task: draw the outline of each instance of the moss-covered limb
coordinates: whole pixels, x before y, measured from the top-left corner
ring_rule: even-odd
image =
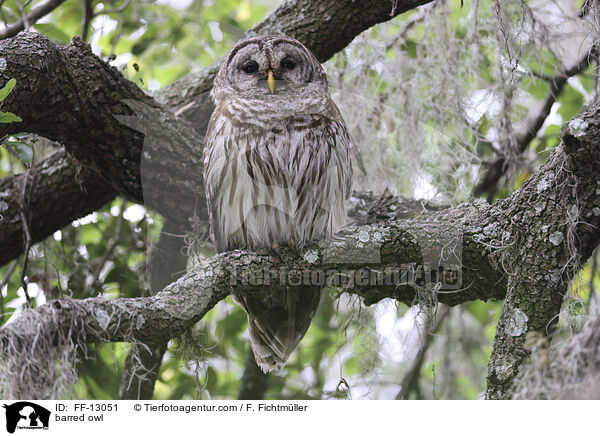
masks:
[[[23,205],[27,205],[29,217],[29,228],[33,242],[39,242],[76,219],[101,207],[115,196],[115,191],[92,171],[78,164],[63,151],[57,151],[42,162],[33,166],[30,170],[23,174],[4,177],[0,182],[0,262],[0,266],[21,255],[24,248],[24,231],[20,210]],[[26,181],[31,188],[26,191],[26,198],[23,198],[23,185]]]
[[[52,301],[35,309],[25,311],[17,320],[3,326],[0,333],[0,383],[4,396],[16,398],[54,398],[65,396],[63,389],[74,383],[76,376],[73,372],[73,364],[78,356],[85,355],[86,344],[93,342],[132,342],[139,346],[143,343],[153,348],[190,327],[218,302],[229,293],[227,283],[218,283],[226,277],[216,274],[211,278],[207,277],[201,269],[187,275],[153,297],[112,299],[94,298],[83,300],[61,299]],[[204,265],[207,271],[215,270],[219,259],[208,260]],[[57,365],[48,365],[48,361],[54,361]]]
[[[28,336],[44,330],[45,323],[53,323],[55,334],[67,334],[60,331],[61,326],[70,326],[73,319],[79,319],[87,342],[133,340],[150,343],[177,336],[196,322],[219,301],[235,290],[239,292],[248,292],[265,285],[266,279],[275,284],[283,282],[291,284],[306,280],[316,281],[327,279],[330,284],[340,283],[344,290],[361,295],[370,304],[385,298],[393,298],[406,303],[438,301],[453,305],[476,299],[500,299],[505,295],[502,274],[491,265],[480,240],[481,224],[475,223],[476,206],[466,205],[462,208],[432,213],[418,219],[366,225],[344,231],[331,240],[323,241],[306,248],[300,255],[283,249],[279,256],[238,251],[224,253],[202,260],[188,273],[152,297],[111,299],[93,298],[82,300],[65,299],[55,300],[28,312],[0,330],[0,342],[3,354],[16,336],[22,341]],[[458,261],[462,255],[462,283],[450,282],[442,283],[432,274],[430,282],[420,266],[424,263],[433,263],[431,256],[434,249],[456,254]],[[410,272],[416,268],[416,275],[405,277],[393,277],[392,273]],[[380,272],[389,272],[389,280],[404,280],[408,282],[386,282]],[[457,237],[447,238],[448,231]],[[416,291],[411,279],[416,282]]]
[[[508,243],[500,258],[509,278],[506,298],[498,326],[489,367],[487,397],[491,399],[511,398],[531,350],[528,335],[549,335],[554,331],[563,299],[573,276],[590,256],[600,240],[600,180],[597,175],[600,164],[600,106],[597,102],[592,108],[577,117],[568,124],[563,135],[563,143],[555,150],[546,164],[526,182],[523,188],[507,199],[494,205],[495,213],[511,218],[499,222],[499,228],[506,233]]]
[[[14,356],[27,352],[35,354],[36,350],[28,348],[44,337],[47,343],[39,346],[58,343],[60,338],[73,336],[73,328],[77,325],[79,343],[110,341],[116,342],[137,341],[151,344],[177,336],[196,322],[219,301],[230,293],[228,275],[219,273],[221,258],[214,258],[204,262],[201,267],[189,273],[154,296],[150,297],[107,299],[101,297],[78,300],[68,298],[53,300],[39,307],[25,311],[19,318],[0,329],[0,353],[3,357],[12,352]]]

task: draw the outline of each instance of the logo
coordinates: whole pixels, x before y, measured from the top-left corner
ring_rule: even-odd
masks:
[[[2,405],[6,410],[6,428],[9,433],[14,433],[17,428],[22,429],[48,429],[50,416],[51,412],[43,407],[31,402],[20,401],[9,405]]]

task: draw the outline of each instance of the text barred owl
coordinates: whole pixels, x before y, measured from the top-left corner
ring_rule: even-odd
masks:
[[[218,252],[235,249],[276,248],[283,243],[300,249],[309,241],[330,236],[345,221],[347,200],[351,191],[352,168],[350,156],[352,147],[344,121],[329,94],[326,75],[318,60],[297,40],[283,36],[272,35],[253,38],[240,42],[233,48],[216,76],[211,94],[216,106],[208,126],[204,152],[204,178],[213,239]],[[320,300],[321,287],[304,282],[302,286],[275,286],[233,297],[247,312],[250,338],[256,361],[265,372],[284,364],[309,327]]]

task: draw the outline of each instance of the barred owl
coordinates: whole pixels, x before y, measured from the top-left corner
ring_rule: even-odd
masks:
[[[318,61],[306,47],[293,38],[272,35],[252,38],[238,43],[231,51],[216,76],[211,94],[216,106],[208,125],[204,151],[204,180],[213,240],[218,252],[236,249],[277,248],[284,243],[300,251],[308,241],[330,236],[345,221],[347,200],[351,191],[352,168],[351,161],[351,141],[341,114],[329,95],[326,74]],[[261,288],[254,292],[233,295],[234,300],[247,312],[250,340],[256,362],[266,372],[282,366],[305,334],[320,302],[322,286],[304,282],[300,287],[278,284],[265,289]]]

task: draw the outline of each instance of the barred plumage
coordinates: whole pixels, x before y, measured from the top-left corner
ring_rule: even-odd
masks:
[[[204,152],[204,180],[214,242],[218,252],[239,248],[251,249],[289,244],[300,249],[309,241],[330,236],[345,220],[347,199],[351,190],[352,169],[350,156],[351,144],[344,121],[329,95],[326,76],[320,64],[304,46],[294,39],[282,36],[264,36],[240,42],[233,49],[216,77],[211,95],[216,106],[208,126]],[[304,335],[318,306],[321,290],[319,286],[287,286],[234,297],[248,314],[251,344],[258,364],[266,371],[282,365]]]

